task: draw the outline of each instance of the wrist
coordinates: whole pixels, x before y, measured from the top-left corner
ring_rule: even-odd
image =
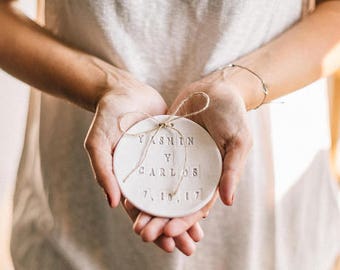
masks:
[[[268,94],[267,88],[264,83],[260,76],[252,70],[244,66],[239,66],[236,64],[232,64],[232,66],[228,66],[222,69],[221,68],[222,75],[224,72],[224,78],[226,78],[229,84],[230,84],[235,88],[242,98],[244,102],[247,111],[259,108],[259,107],[265,103],[265,100]]]
[[[112,74],[112,70],[115,69],[114,67],[102,60],[93,56],[86,56],[86,60],[89,66],[89,73],[90,79],[88,90],[91,91],[90,98],[88,101],[88,105],[91,111],[95,111],[97,107],[99,102],[102,98],[107,93],[113,89],[115,84],[114,75]],[[110,66],[110,70],[109,67],[107,67]]]

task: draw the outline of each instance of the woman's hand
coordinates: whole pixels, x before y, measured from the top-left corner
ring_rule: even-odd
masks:
[[[153,242],[162,249],[167,252],[173,252],[175,248],[176,248],[186,255],[189,256],[193,254],[196,248],[196,242],[199,242],[203,238],[204,234],[202,229],[198,222],[194,222],[190,227],[184,225],[185,221],[189,218],[193,218],[195,215],[189,216],[182,218],[171,219],[151,216],[147,213],[141,212],[135,207],[127,200],[125,198],[123,205],[133,222],[133,229],[137,234],[141,236],[142,240],[146,242]],[[180,220],[181,222],[178,227],[180,231],[175,237],[169,236],[165,234],[165,229],[169,223],[174,220]],[[200,212],[195,214],[200,216]]]
[[[109,203],[111,207],[116,207],[120,201],[120,190],[117,181],[113,172],[112,156],[117,143],[122,135],[118,125],[119,117],[125,113],[133,111],[139,111],[148,113],[151,115],[165,114],[167,107],[163,99],[157,91],[151,87],[137,80],[129,73],[123,70],[118,69],[108,64],[100,62],[101,67],[110,77],[110,87],[99,100],[93,121],[87,135],[85,142],[85,147],[88,153],[94,173],[96,179],[105,192]],[[133,114],[128,119],[128,127],[142,119],[140,115]]]
[[[219,191],[221,199],[227,205],[233,205],[235,191],[247,159],[247,155],[252,145],[252,140],[246,118],[246,112],[247,110],[243,96],[244,95],[233,82],[232,73],[228,76],[225,71],[217,71],[212,73],[200,80],[190,84],[183,89],[175,100],[168,112],[169,113],[173,112],[181,101],[193,92],[202,91],[208,94],[210,98],[210,105],[206,110],[189,118],[199,124],[207,130],[215,141],[223,157],[223,168],[219,186]],[[197,110],[203,107],[205,100],[201,97],[197,96],[186,102],[179,114],[189,113]],[[261,90],[253,89],[256,91],[261,95]],[[197,220],[192,221],[197,223]]]
[[[119,186],[114,174],[112,160],[112,156],[116,145],[122,135],[118,125],[119,117],[127,112],[136,111],[146,112],[152,115],[166,114],[167,107],[163,99],[157,91],[151,87],[136,80],[132,75],[125,71],[116,68],[102,61],[94,60],[96,64],[107,74],[111,87],[99,98],[95,115],[87,136],[85,142],[85,147],[88,153],[93,169],[96,180],[106,193],[108,201],[111,207],[116,207],[121,199],[122,203],[126,200],[121,196]],[[149,242],[153,242],[167,252],[172,252],[176,247],[185,254],[190,255],[194,251],[195,247],[194,243],[200,241],[203,236],[203,232],[198,223],[193,223],[190,227],[186,228],[180,227],[181,234],[175,238],[163,235],[163,228],[168,223],[168,219],[155,217],[152,217],[145,213],[140,211],[127,202],[123,203],[123,205],[133,222],[138,222],[134,226],[135,231],[142,232],[142,240]],[[131,117],[127,118],[128,122],[123,124],[129,126],[141,120],[141,116],[137,114],[131,114]],[[142,230],[146,224],[148,228]],[[144,220],[143,224],[139,223]]]
[[[127,200],[124,201],[124,207],[133,221],[133,230],[146,242],[153,242],[167,252],[172,252],[175,247],[181,251],[184,254],[188,256],[194,253],[196,247],[195,242],[199,242],[203,238],[204,234],[202,229],[198,222],[200,220],[207,217],[209,213],[209,210],[216,201],[218,193],[216,192],[212,199],[208,204],[198,211],[190,215],[184,217],[168,219],[169,218],[153,217],[146,213],[140,211]]]
[[[202,91],[208,94],[210,98],[210,104],[208,109],[190,118],[199,124],[207,130],[215,141],[223,157],[223,169],[218,190],[213,198],[205,207],[193,214],[182,218],[174,218],[169,220],[162,218],[153,219],[150,223],[151,217],[143,212],[139,214],[134,224],[134,229],[145,241],[159,239],[156,241],[166,242],[169,247],[174,244],[167,238],[170,237],[175,240],[182,237],[187,233],[194,239],[196,235],[203,237],[203,231],[197,227],[200,220],[206,217],[217,199],[218,191],[223,202],[228,205],[233,205],[234,194],[245,164],[248,153],[252,145],[252,141],[246,119],[246,107],[244,99],[246,93],[241,93],[231,80],[226,80],[225,73],[219,71],[211,74],[202,79],[191,84],[182,89],[170,108],[167,113],[170,114],[174,112],[182,100],[194,92]],[[205,99],[196,96],[183,105],[177,115],[181,115],[196,111],[204,107]],[[186,254],[185,250],[188,246],[182,245],[179,249]],[[254,106],[251,103],[248,107]],[[259,97],[261,101],[261,91]]]

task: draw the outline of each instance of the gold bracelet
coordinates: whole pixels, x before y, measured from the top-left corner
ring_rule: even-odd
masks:
[[[262,87],[264,95],[262,102],[256,107],[253,109],[257,109],[264,104],[267,97],[269,93],[269,91],[265,83],[261,77],[256,73],[248,68],[237,64],[230,63],[230,64],[218,68],[214,71],[221,70],[222,70],[226,68],[232,68],[237,67],[245,70],[249,72],[259,79],[262,85]]]

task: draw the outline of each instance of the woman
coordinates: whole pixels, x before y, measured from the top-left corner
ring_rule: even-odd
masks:
[[[275,230],[275,210],[272,186],[273,181],[267,110],[262,104],[300,88],[337,69],[340,57],[337,46],[340,39],[340,4],[338,0],[320,4],[312,15],[300,22],[302,7],[300,0],[282,1],[188,1],[148,2],[99,0],[95,1],[60,1],[46,0],[46,30],[21,15],[6,1],[2,1],[0,15],[0,64],[6,71],[49,94],[69,100],[80,107],[74,106],[52,96],[42,95],[39,113],[32,102],[26,144],[21,163],[16,191],[12,251],[16,269],[260,269],[276,269]],[[195,244],[203,238],[203,232],[198,222],[211,211],[203,226],[207,236],[193,257],[187,258],[176,252],[169,255],[150,245],[145,245],[132,234],[128,219],[121,207],[113,211],[104,206],[101,190],[93,188],[91,170],[81,145],[92,119],[92,112],[96,112],[85,143],[97,181],[105,191],[110,207],[116,207],[122,198],[113,173],[112,160],[115,145],[121,135],[117,127],[117,117],[128,111],[143,111],[154,115],[172,112],[178,103],[192,92],[202,90],[210,95],[212,102],[210,108],[192,119],[208,130],[217,143],[223,157],[223,172],[219,188],[219,195],[223,203],[232,207],[227,208],[214,200],[201,210],[191,216],[169,220],[141,213],[128,202],[124,202],[125,209],[134,221],[133,229],[144,241],[153,242],[166,251],[171,252],[176,248],[188,256],[194,252]],[[266,95],[259,79],[241,68],[229,68],[213,71],[230,62],[249,68],[264,80],[269,90]],[[35,134],[34,119],[37,113],[40,118],[39,134]],[[187,103],[185,110],[190,112],[201,100]],[[260,110],[246,113],[260,106]],[[324,260],[319,266],[330,263]]]

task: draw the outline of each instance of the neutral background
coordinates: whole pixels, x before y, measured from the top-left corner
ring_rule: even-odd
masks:
[[[325,80],[321,80],[302,90],[281,99],[270,105],[272,116],[274,155],[276,195],[276,200],[278,204],[284,199],[295,186],[301,185],[298,181],[300,177],[311,164],[317,152],[321,149],[329,149],[329,135],[327,93]],[[0,269],[13,269],[10,258],[9,245],[11,223],[12,197],[15,185],[16,175],[22,149],[24,136],[29,95],[29,87],[6,74],[0,70]],[[19,1],[19,6],[31,17],[35,18],[35,0]],[[301,97],[304,91],[308,91],[309,99],[303,101]],[[301,137],[305,135],[305,140],[295,140],[297,134]],[[316,124],[318,128],[315,133]]]
[[[25,129],[29,95],[29,87],[4,73],[0,70],[0,269],[8,270],[13,269],[10,258],[9,247],[12,203],[12,196],[14,189],[17,170],[22,149]],[[21,0],[18,4],[30,17],[35,18],[36,0]]]

